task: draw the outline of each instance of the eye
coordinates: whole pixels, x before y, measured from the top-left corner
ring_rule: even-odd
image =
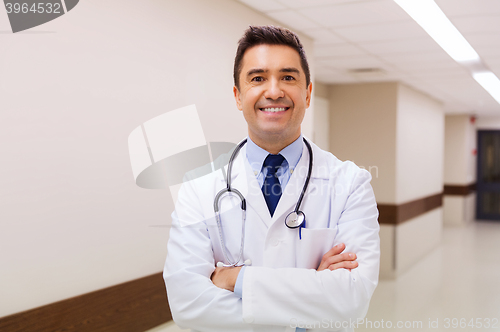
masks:
[[[285,75],[283,79],[286,81],[290,81],[295,80],[295,77],[291,76],[292,75],[287,75],[286,77]]]
[[[255,76],[257,77],[253,77],[251,81],[254,82],[260,82],[264,81],[264,78],[260,76]]]

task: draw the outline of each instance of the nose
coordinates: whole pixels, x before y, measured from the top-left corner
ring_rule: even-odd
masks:
[[[269,80],[264,95],[265,98],[275,100],[284,97],[284,92],[282,88],[280,82],[281,84],[280,80],[274,78]]]

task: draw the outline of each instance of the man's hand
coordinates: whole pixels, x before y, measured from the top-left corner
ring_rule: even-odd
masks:
[[[341,268],[344,268],[350,271],[358,266],[358,262],[354,260],[358,257],[353,253],[342,253],[343,250],[345,250],[345,244],[342,243],[335,246],[330,250],[326,253],[323,256],[317,271],[321,271],[326,269],[333,270]]]
[[[241,269],[241,265],[240,267],[216,267],[216,268],[211,276],[211,281],[212,279],[213,284],[220,288],[228,290],[234,292],[234,287],[239,273]]]

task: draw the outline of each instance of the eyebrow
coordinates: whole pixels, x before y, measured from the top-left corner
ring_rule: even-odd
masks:
[[[250,76],[254,74],[265,73],[269,71],[270,70],[265,69],[257,68],[256,69],[252,69],[247,72],[247,76]],[[297,68],[291,67],[287,67],[280,69],[279,72],[289,73],[293,72],[294,73],[300,74],[300,72]]]
[[[288,68],[283,68],[279,71],[282,72],[291,72],[295,73],[300,74],[300,72],[297,68],[291,67],[286,67]]]

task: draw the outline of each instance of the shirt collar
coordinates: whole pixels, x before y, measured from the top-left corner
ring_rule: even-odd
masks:
[[[268,156],[269,152],[263,149],[256,144],[248,137],[247,140],[247,144],[246,155],[251,167],[255,174],[259,174],[261,172],[264,161],[267,156]],[[303,147],[302,140],[303,142],[302,133],[298,138],[279,152],[286,160],[290,169],[294,169],[298,162],[302,154]]]

